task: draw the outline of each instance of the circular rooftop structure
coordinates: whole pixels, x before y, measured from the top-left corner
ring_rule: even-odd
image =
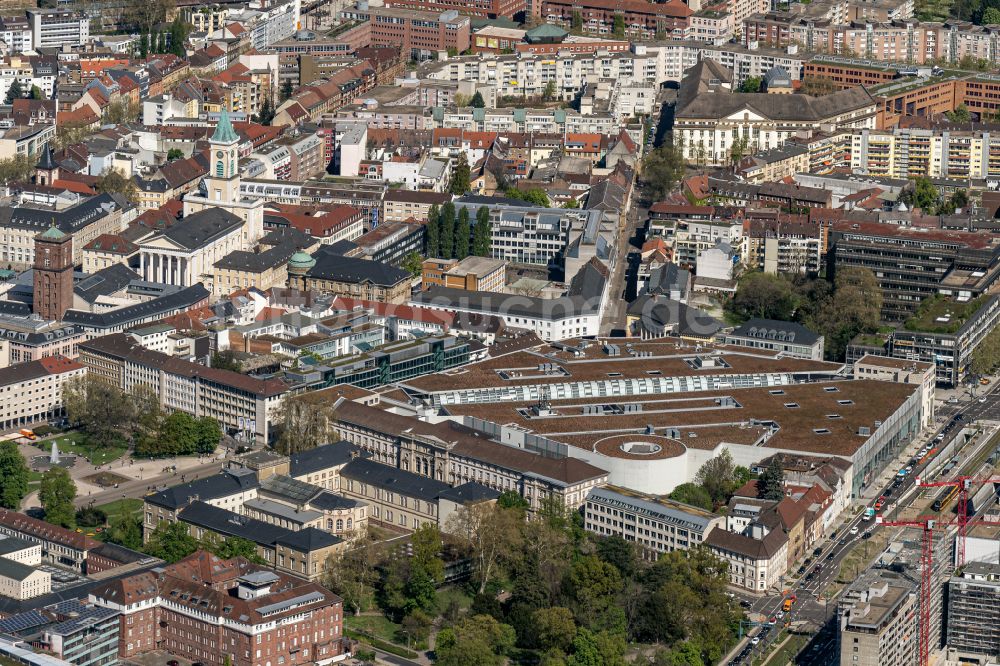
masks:
[[[316,260],[307,253],[299,251],[292,255],[288,263],[289,268],[303,270],[307,270],[315,265]]]
[[[607,437],[596,442],[595,447],[596,452],[608,457],[638,460],[658,460],[678,458],[686,454],[686,447],[675,439],[663,436],[634,433]]]

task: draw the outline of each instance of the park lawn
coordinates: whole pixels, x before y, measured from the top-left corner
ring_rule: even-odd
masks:
[[[119,516],[125,514],[130,514],[139,515],[142,509],[143,503],[142,499],[130,498],[116,500],[106,504],[96,506],[95,508],[105,512],[109,523]]]
[[[452,600],[456,601],[461,611],[464,612],[468,610],[472,603],[473,597],[469,595],[463,586],[449,586],[439,590],[437,598],[437,606],[439,610],[443,612],[448,607]]]
[[[29,469],[28,476],[28,484],[29,492],[31,492],[39,489],[43,473]]]
[[[380,614],[362,615],[357,616],[345,614],[343,621],[345,627],[357,631],[367,634],[390,643],[397,643],[397,633],[400,629],[401,625],[393,622],[388,618]]]
[[[79,432],[72,432],[47,440],[39,444],[46,451],[50,450],[52,442],[56,442],[60,453],[73,454],[85,458],[93,465],[104,465],[120,458],[124,455],[126,449],[120,446],[104,447],[97,447],[90,443],[85,435]]]

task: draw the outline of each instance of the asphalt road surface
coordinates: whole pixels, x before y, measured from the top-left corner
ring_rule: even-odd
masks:
[[[805,575],[785,586],[789,593],[798,598],[790,612],[779,619],[778,615],[786,595],[771,594],[763,597],[740,596],[752,603],[747,611],[751,617],[762,616],[766,622],[775,622],[750,630],[747,641],[729,664],[748,664],[763,654],[780,633],[781,624],[803,621],[820,628],[800,654],[795,663],[808,666],[831,666],[839,663],[835,618],[836,600],[827,600],[818,596],[835,579],[844,558],[853,546],[881,529],[898,529],[881,525],[874,520],[865,520],[863,512],[856,515],[842,528],[823,543],[817,555],[810,553]],[[938,427],[926,438],[930,443],[941,433],[946,439],[957,434],[963,426],[978,420],[1000,420],[1000,393],[993,392],[994,384],[983,388],[991,392],[960,400],[959,404],[944,405],[938,411]],[[933,459],[921,463],[911,458],[912,470],[903,477],[896,475],[880,486],[874,500],[869,500],[865,505],[873,507],[878,497],[887,496],[886,508],[901,503],[905,507],[918,493],[914,481]],[[755,635],[760,639],[756,646],[750,642]],[[972,457],[972,452],[964,451],[963,458]],[[976,447],[984,446],[986,442],[982,439]]]

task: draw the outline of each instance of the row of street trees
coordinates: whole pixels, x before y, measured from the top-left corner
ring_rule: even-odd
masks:
[[[439,208],[435,205],[430,208],[426,230],[426,253],[429,258],[456,259],[461,260],[471,255],[489,257],[491,248],[491,225],[488,208],[484,205],[477,210],[475,225],[472,224],[468,207],[463,207],[456,212],[455,204],[449,201]]]

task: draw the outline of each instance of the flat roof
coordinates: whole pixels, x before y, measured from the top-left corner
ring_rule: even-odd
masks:
[[[741,375],[771,373],[813,373],[831,376],[843,368],[842,364],[779,356],[777,352],[753,350],[737,346],[690,346],[677,339],[665,338],[656,340],[612,339],[605,341],[584,341],[573,339],[489,358],[451,370],[408,380],[400,384],[419,394],[496,387],[540,385],[605,380],[649,379],[654,376],[669,377],[689,377],[701,375]],[[692,358],[708,356],[718,351],[719,367],[697,369],[691,365]],[[617,346],[619,355],[613,356],[605,348],[608,344]],[[549,370],[542,372],[538,367],[544,364],[550,365]]]
[[[650,459],[644,452],[633,453],[616,444],[616,439],[629,433],[631,442],[642,440],[651,425],[656,444],[663,438],[688,448],[711,450],[722,444],[761,446],[798,452],[852,457],[870,437],[859,433],[866,427],[873,434],[880,423],[888,420],[919,386],[871,380],[844,380],[670,394],[607,396],[548,401],[549,413],[540,416],[531,410],[538,402],[512,402],[452,405],[443,408],[454,417],[471,417],[520,429],[568,445],[623,459]]]

